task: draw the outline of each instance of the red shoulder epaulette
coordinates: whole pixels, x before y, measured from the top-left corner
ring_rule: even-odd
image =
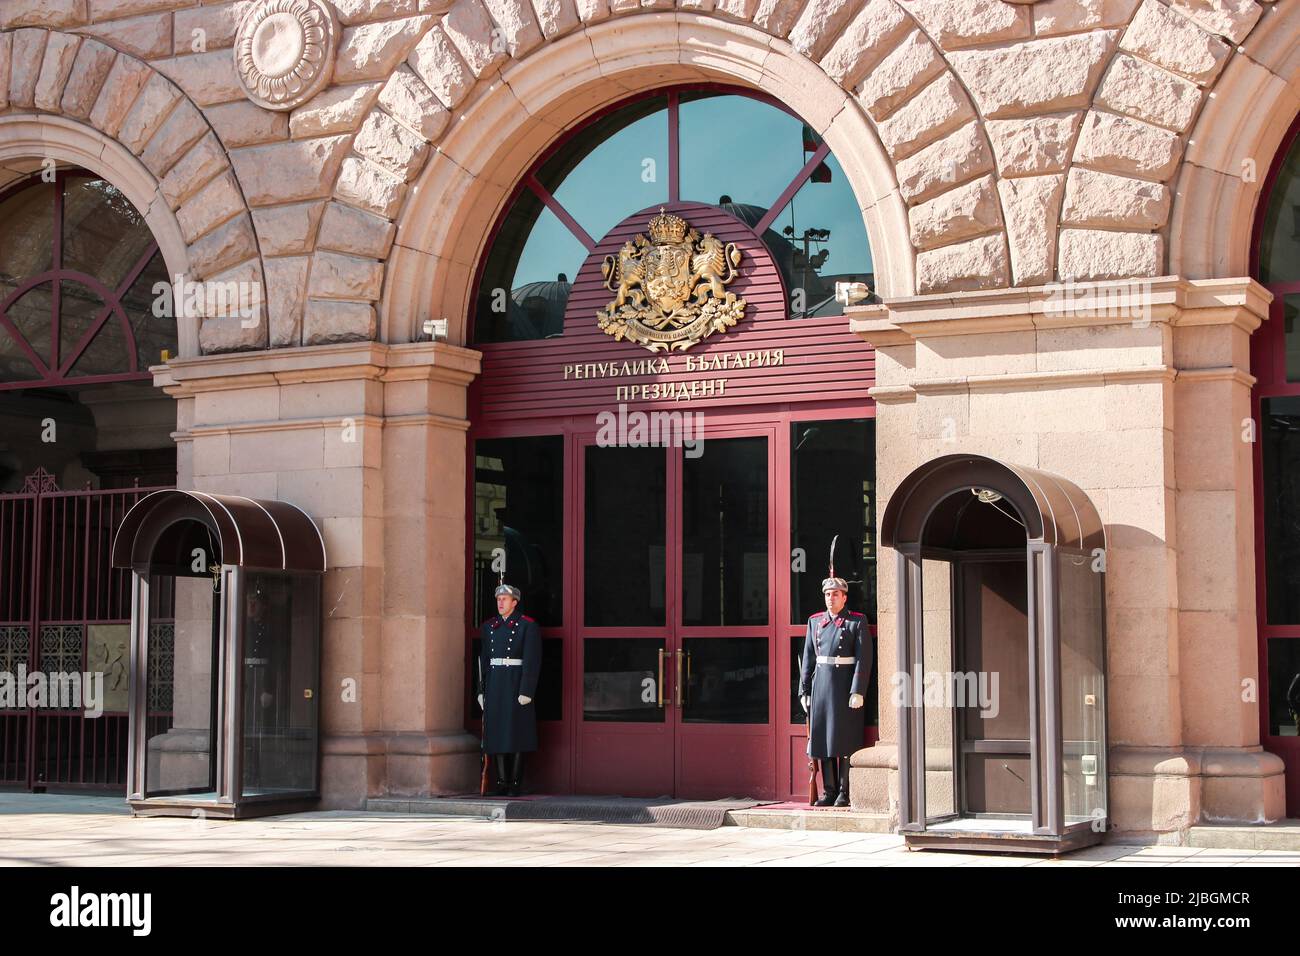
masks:
[[[809,621],[810,623],[816,620],[822,619],[826,616],[826,612],[817,612],[810,616]]]
[[[864,615],[860,612],[853,611],[849,611],[849,616],[857,618],[862,618]]]
[[[523,621],[533,623],[535,623],[534,619],[526,615],[521,615]]]
[[[499,615],[491,618],[485,619],[480,626],[481,627],[487,626],[490,624],[494,625],[502,620]]]

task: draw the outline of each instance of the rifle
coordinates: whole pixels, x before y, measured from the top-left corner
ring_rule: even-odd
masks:
[[[487,795],[490,758],[486,751],[486,688],[482,681],[481,656],[478,665],[480,676],[480,684],[483,688],[484,706],[482,707],[481,728],[482,733],[481,740],[481,761],[480,796]]]
[[[814,805],[818,798],[817,771],[817,763],[816,759],[812,757],[810,752],[811,748],[811,699],[810,706],[807,716],[807,722],[809,745],[809,757],[808,761],[809,779],[808,787],[809,799],[808,801],[810,806]]]

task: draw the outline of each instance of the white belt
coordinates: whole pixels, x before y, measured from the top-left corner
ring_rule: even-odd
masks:
[[[516,658],[490,658],[490,665],[495,666],[522,666],[524,660]]]
[[[818,664],[843,665],[857,664],[857,659],[853,657],[832,657],[819,655],[816,659]]]

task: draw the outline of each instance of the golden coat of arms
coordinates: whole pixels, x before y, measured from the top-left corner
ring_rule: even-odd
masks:
[[[620,340],[627,339],[654,351],[684,351],[711,334],[734,326],[743,317],[747,302],[724,288],[737,277],[742,254],[734,243],[724,243],[708,232],[702,236],[682,218],[662,210],[648,222],[648,237],[642,233],[624,244],[617,255],[606,256],[602,266],[605,286],[617,295],[598,315],[600,329]]]

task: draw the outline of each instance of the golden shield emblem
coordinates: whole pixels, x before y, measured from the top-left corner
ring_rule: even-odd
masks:
[[[708,232],[702,236],[682,218],[662,210],[648,222],[648,232],[624,243],[617,255],[606,256],[602,266],[605,287],[615,293],[615,298],[597,314],[600,328],[617,340],[627,339],[654,351],[684,351],[713,333],[733,327],[743,316],[747,302],[724,288],[738,276],[741,254],[735,243],[724,243]]]

